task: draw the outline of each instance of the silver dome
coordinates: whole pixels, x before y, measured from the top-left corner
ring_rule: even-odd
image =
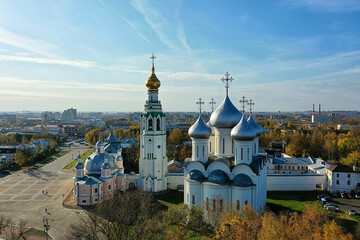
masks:
[[[199,117],[195,123],[189,128],[188,133],[190,137],[197,139],[208,139],[210,136],[212,132],[211,128],[204,122],[201,116],[199,116]]]
[[[248,123],[244,116],[243,116],[240,121],[231,131],[231,136],[232,136],[234,140],[243,141],[251,141],[254,139],[255,139],[257,133],[255,129]]]
[[[261,126],[258,125],[252,116],[251,114],[250,116],[247,121],[248,121],[248,122],[255,130],[257,134],[257,136],[260,136],[262,132],[263,131]]]
[[[96,144],[96,148],[101,147],[99,146],[104,146],[104,144],[100,139]]]
[[[211,126],[219,128],[231,128],[235,126],[240,120],[242,116],[241,112],[233,105],[228,96],[226,96],[226,97],[219,107],[211,114],[210,121]]]
[[[210,135],[215,135],[215,132],[214,127],[213,129],[210,123],[210,121],[209,121],[205,124],[212,129],[212,134]]]

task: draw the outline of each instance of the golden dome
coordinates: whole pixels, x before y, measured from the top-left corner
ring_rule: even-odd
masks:
[[[159,88],[161,84],[159,80],[158,79],[155,74],[155,69],[153,65],[152,69],[152,73],[151,75],[146,82],[146,86],[148,89],[149,90],[158,90],[158,88]]]

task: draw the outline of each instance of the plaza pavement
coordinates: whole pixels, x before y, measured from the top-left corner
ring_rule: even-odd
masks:
[[[73,172],[63,172],[61,169],[79,155],[90,149],[78,145],[73,149],[69,148],[70,152],[58,158],[52,162],[36,170],[30,171],[26,170],[18,172],[5,176],[0,176],[0,215],[8,216],[17,221],[21,219],[26,219],[27,223],[27,227],[31,227],[43,229],[43,219],[47,217],[50,227],[49,234],[55,239],[65,239],[64,236],[69,225],[77,220],[82,213],[82,210],[73,210],[62,207],[63,196],[66,196],[73,186]]]

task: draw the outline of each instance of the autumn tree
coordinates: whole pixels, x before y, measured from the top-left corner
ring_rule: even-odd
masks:
[[[89,143],[94,145],[99,139],[100,131],[100,129],[95,129],[89,132],[85,135],[86,138]]]

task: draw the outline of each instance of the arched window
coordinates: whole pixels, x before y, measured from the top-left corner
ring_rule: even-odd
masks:
[[[241,148],[241,160],[243,160],[243,148]]]
[[[225,139],[223,137],[223,153],[225,153]]]
[[[203,146],[202,151],[202,156],[205,157],[204,154],[205,156],[205,146]]]
[[[157,118],[156,123],[156,130],[159,131],[161,127],[160,126],[160,120],[161,119]]]
[[[149,118],[148,123],[148,130],[153,130],[153,123],[152,118]]]
[[[236,205],[236,209],[239,210],[240,210],[240,202],[241,201],[237,200]]]
[[[248,205],[248,201],[246,199],[245,204],[246,205]]]
[[[197,146],[196,151],[196,157],[199,157],[199,146]]]

